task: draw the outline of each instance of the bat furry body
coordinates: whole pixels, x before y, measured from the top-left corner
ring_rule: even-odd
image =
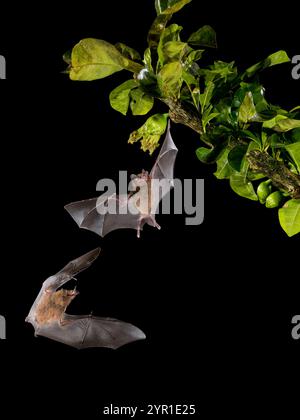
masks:
[[[70,262],[60,271],[55,275],[48,278],[43,284],[42,288],[25,320],[34,326],[36,336],[44,336],[77,348],[96,347],[107,347],[116,349],[125,344],[138,340],[145,339],[145,334],[138,328],[130,324],[116,319],[96,317],[91,315],[70,315],[65,312],[70,303],[79,293],[75,290],[60,289],[64,284],[73,279],[76,274],[89,267],[98,256],[100,252],[100,247]]]
[[[118,195],[114,194],[108,197],[100,197],[71,203],[65,206],[65,208],[78,225],[80,227],[94,232],[103,237],[108,233],[114,230],[124,228],[131,228],[137,230],[137,236],[139,237],[144,224],[148,224],[159,229],[161,229],[154,218],[158,208],[159,202],[170,190],[173,186],[174,167],[176,156],[178,151],[174,143],[170,133],[170,125],[169,123],[166,137],[160,151],[157,159],[150,173],[143,170],[140,174],[131,176],[131,186],[135,192],[125,195]],[[155,181],[159,181],[163,186],[163,190],[155,189]],[[112,208],[116,210],[112,212],[108,210]]]

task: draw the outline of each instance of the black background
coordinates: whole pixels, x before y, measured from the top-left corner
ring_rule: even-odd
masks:
[[[292,379],[299,373],[299,342],[291,339],[291,318],[299,312],[299,237],[288,238],[278,225],[277,212],[234,195],[227,183],[214,179],[213,168],[201,165],[194,154],[199,142],[196,134],[181,126],[172,126],[173,138],[179,150],[175,173],[178,178],[205,178],[205,222],[197,227],[184,226],[184,216],[158,216],[161,232],[146,226],[139,241],[133,231],[117,231],[102,239],[90,232],[79,230],[63,208],[66,203],[95,196],[95,183],[102,178],[117,178],[119,169],[133,173],[150,168],[154,160],[126,142],[129,133],[143,122],[144,118],[124,117],[111,109],[108,100],[108,93],[128,76],[123,72],[93,83],[72,82],[61,72],[65,66],[60,56],[82,38],[93,37],[127,44],[142,52],[145,48],[147,31],[155,15],[152,2],[133,1],[124,2],[50,3],[11,7],[2,12],[0,52],[7,59],[7,80],[0,83],[1,93],[2,245],[4,249],[0,313],[7,318],[7,340],[0,342],[1,362],[1,403],[8,401],[10,417],[17,412],[27,415],[43,414],[36,406],[42,401],[45,412],[69,418],[80,412],[86,419],[99,417],[104,405],[112,403],[196,403],[200,414],[208,407],[211,417],[219,410],[234,417],[250,411],[257,414],[294,406]],[[32,328],[24,320],[43,280],[57,271],[70,260],[100,245],[103,250],[102,255],[94,265],[80,276],[80,295],[70,308],[71,313],[93,312],[98,315],[116,317],[133,323],[145,331],[148,340],[126,346],[116,351],[101,349],[76,350],[43,338],[34,338]],[[268,6],[265,10],[251,4],[228,5],[204,4],[195,0],[172,19],[182,25],[186,36],[204,24],[211,24],[218,33],[218,58],[227,61],[236,60],[239,67],[245,68],[280,49],[285,49],[291,57],[299,53],[296,13],[290,10]],[[266,70],[262,78],[270,100],[289,109],[299,104],[299,81],[292,80],[290,64]],[[289,390],[289,400],[283,400],[283,392]]]

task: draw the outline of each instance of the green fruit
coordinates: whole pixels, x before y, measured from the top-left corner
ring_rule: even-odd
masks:
[[[257,193],[259,200],[261,204],[265,204],[267,198],[270,194],[272,189],[271,180],[267,180],[260,183],[257,189]]]
[[[279,191],[275,191],[267,197],[266,202],[266,207],[269,208],[275,208],[279,206],[282,200],[283,196],[281,192]]]

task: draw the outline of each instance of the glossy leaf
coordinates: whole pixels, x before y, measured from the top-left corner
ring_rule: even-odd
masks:
[[[285,63],[290,61],[290,60],[286,52],[282,50],[279,51],[275,53],[274,53],[269,56],[264,60],[252,66],[246,70],[245,75],[246,76],[250,77],[254,76],[257,72],[269,67],[280,64]]]
[[[260,147],[261,145],[261,140],[259,136],[252,132],[248,130],[242,130],[240,133],[241,136],[245,138],[251,139],[253,141]]]
[[[122,43],[116,43],[115,46],[121,54],[125,57],[130,59],[134,61],[141,61],[141,57],[139,53],[140,52],[138,52],[132,48]]]
[[[228,162],[231,168],[236,171],[240,173],[242,162],[248,149],[248,145],[237,145],[229,152],[228,157]]]
[[[158,15],[151,26],[150,30],[149,30],[147,38],[148,44],[151,49],[156,49],[159,43],[161,35],[165,28],[169,20],[171,19],[172,15],[170,14],[160,14],[162,15]]]
[[[209,123],[211,121],[220,115],[219,114],[218,112],[211,112],[212,106],[211,106],[205,110],[202,115],[202,123],[203,131],[206,132],[206,127]]]
[[[145,65],[147,70],[153,72],[152,60],[151,49],[149,48],[147,48],[144,53],[144,59],[143,61]]]
[[[180,54],[183,48],[185,48],[186,44],[180,42],[180,32],[182,29],[182,27],[176,24],[173,24],[164,29],[160,37],[159,43],[157,49],[159,60],[160,67],[161,67],[170,60],[169,54],[175,56],[173,55]],[[171,42],[176,44],[170,44]],[[165,46],[168,44],[168,47]]]
[[[103,78],[124,69],[138,73],[142,68],[142,66],[126,58],[118,51],[116,47],[106,41],[90,38],[86,38],[79,42],[72,50],[70,76],[71,80],[76,80],[89,81]]]
[[[269,128],[271,129],[275,127],[279,121],[286,119],[287,119],[287,117],[283,115],[276,115],[275,117],[270,119],[263,122],[263,127],[265,128]]]
[[[203,94],[200,94],[200,101],[202,114],[204,112],[205,108],[209,106],[213,94],[214,88],[215,86],[213,82],[208,82],[206,86]]]
[[[127,113],[130,101],[130,93],[132,89],[137,88],[138,84],[134,79],[126,81],[112,91],[110,94],[109,98],[110,102],[112,108],[121,113],[124,115],[128,114]]]
[[[191,2],[193,0],[155,0],[155,6],[157,14],[157,15],[166,14],[172,14],[177,12],[181,9],[187,4]]]
[[[130,95],[131,97],[130,107],[133,115],[144,115],[148,113],[152,108],[154,103],[154,99],[152,96],[145,94],[145,92],[139,88],[131,91]]]
[[[217,79],[224,79],[224,81],[227,81],[227,79],[236,76],[237,72],[237,68],[233,66],[235,65],[234,61],[228,63],[221,61],[215,61],[213,65],[210,65],[208,69],[202,69],[200,73],[204,76],[206,81],[213,81]]]
[[[248,181],[246,175],[243,173],[237,172],[233,172],[233,173],[230,177],[230,185],[232,189],[236,194],[254,201],[258,201],[258,198],[253,187],[253,186],[252,182]]]
[[[296,166],[299,173],[300,173],[300,142],[296,142],[286,146],[287,147],[285,147],[288,152],[293,160]]]
[[[228,162],[228,155],[230,150],[227,147],[222,153],[217,161],[217,169],[215,173],[213,174],[219,179],[226,179],[230,178],[231,174],[232,174],[232,170]]]
[[[253,97],[251,92],[247,92],[243,101],[239,109],[238,118],[238,120],[242,123],[248,123],[248,122],[253,120],[257,115],[256,109],[254,104]]]
[[[180,62],[171,62],[173,63],[166,64],[160,71],[158,75],[158,83],[161,93],[163,97],[170,97],[177,98],[179,95],[183,79],[183,70],[182,66]]]
[[[298,120],[286,118],[287,119],[282,119],[279,121],[277,123],[273,128],[275,131],[280,132],[286,132],[293,129],[298,128],[300,128],[300,120]]]
[[[66,51],[63,55],[63,59],[65,62],[66,63],[69,65],[71,65],[72,50],[70,50]]]
[[[207,25],[205,25],[191,35],[188,40],[188,43],[195,46],[206,47],[216,48],[217,47],[216,34],[214,30],[211,26]]]
[[[281,226],[288,236],[290,237],[300,233],[300,199],[292,199],[287,201],[281,209],[279,209],[279,221]]]
[[[162,49],[162,53],[163,63],[165,63],[173,61],[180,61],[185,53],[186,51],[187,44],[179,41],[171,41],[166,43]]]

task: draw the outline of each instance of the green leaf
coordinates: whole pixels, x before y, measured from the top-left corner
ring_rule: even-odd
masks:
[[[279,121],[277,123],[272,129],[278,132],[286,132],[293,129],[298,128],[300,128],[300,120],[298,120],[286,118],[287,119],[282,119]]]
[[[191,2],[193,0],[155,0],[155,6],[157,14],[157,15],[166,14],[172,14],[177,12],[181,9],[187,4]]]
[[[128,114],[127,113],[130,101],[130,93],[132,89],[137,88],[138,84],[134,79],[126,81],[117,87],[111,92],[109,97],[110,103],[112,108],[121,113],[124,115]]]
[[[257,72],[269,67],[280,64],[285,63],[290,61],[290,60],[286,52],[282,50],[279,51],[275,53],[274,53],[269,56],[264,60],[254,65],[247,69],[244,75],[244,76],[251,77],[257,73]]]
[[[141,143],[141,149],[144,151],[149,151],[150,155],[152,154],[157,147],[159,147],[159,142],[161,135],[165,132],[167,125],[168,118],[168,114],[155,114],[147,119],[145,123],[137,130],[131,133],[128,143],[132,144],[138,141],[142,142]]]
[[[191,35],[188,40],[188,43],[195,46],[208,47],[215,48],[217,47],[216,34],[214,30],[211,26],[207,25],[205,25]]]
[[[293,108],[293,109],[289,111],[291,113],[297,110],[300,110],[300,105]]]
[[[145,50],[144,55],[144,59],[143,61],[145,65],[147,70],[151,72],[153,72],[152,59],[151,50],[149,47]]]
[[[180,32],[182,29],[182,27],[176,24],[172,24],[163,30],[161,34],[157,49],[157,51],[159,58],[159,63],[161,67],[167,62],[169,57],[168,54],[176,55],[176,53],[179,54],[186,45],[185,43],[179,44],[171,44],[166,50],[166,44],[169,44],[171,42],[180,42]],[[179,53],[178,51],[179,48]]]
[[[66,51],[63,55],[63,60],[69,65],[71,65],[71,60],[72,50],[70,50]]]
[[[166,14],[160,14],[162,15],[158,15],[152,24],[148,33],[147,39],[149,47],[154,50],[156,49],[160,40],[161,35],[165,28],[169,20],[171,19],[172,15]]]
[[[200,98],[201,110],[202,114],[206,108],[207,107],[211,104],[210,103],[213,93],[215,85],[213,82],[209,81],[206,86],[203,94],[200,94]]]
[[[158,85],[161,92],[162,96],[169,97],[178,98],[182,84],[183,78],[183,70],[182,66],[180,62],[173,62],[167,64],[162,68],[158,74],[157,81],[158,79]]]
[[[299,173],[300,173],[300,142],[296,142],[298,143],[293,143],[285,147],[288,152],[293,160],[296,166]]]
[[[248,149],[248,145],[237,145],[229,152],[228,157],[228,162],[231,168],[236,171],[240,173],[241,169],[242,162],[246,154]]]
[[[228,162],[228,155],[230,151],[230,149],[229,148],[225,148],[224,150],[217,161],[217,169],[215,173],[213,174],[215,175],[217,179],[228,179],[232,173],[232,170]]]
[[[197,50],[192,50],[188,55],[185,61],[185,67],[187,67],[191,65],[193,63],[201,59],[203,54],[205,50],[201,49]]]
[[[256,201],[258,200],[258,198],[253,187],[252,182],[251,182],[247,180],[247,176],[243,173],[237,172],[233,172],[233,173],[230,177],[230,185],[233,191],[240,196],[247,198],[251,200]]]
[[[253,120],[257,115],[256,109],[253,101],[253,97],[251,92],[247,92],[243,101],[239,109],[238,120],[242,123],[248,123],[248,122]]]
[[[224,140],[222,143],[222,141],[217,144],[216,145],[211,147],[212,148],[201,147],[196,150],[196,155],[199,160],[204,163],[215,163],[219,158],[221,154],[226,146]]]
[[[71,80],[89,81],[103,78],[124,69],[137,73],[142,69],[142,66],[126,58],[118,51],[116,47],[105,41],[91,38],[87,38],[80,41],[72,50],[70,76]]]
[[[187,44],[179,41],[171,41],[166,43],[162,49],[163,63],[165,63],[175,61],[180,61],[185,53],[186,52]]]
[[[300,233],[300,199],[291,199],[285,203],[283,207],[278,211],[280,225],[289,237],[293,236]]]
[[[217,112],[211,112],[212,106],[210,106],[210,107],[206,109],[202,115],[202,123],[203,131],[206,132],[206,127],[209,122],[218,116],[219,116],[219,113]]]
[[[291,131],[291,135],[293,142],[300,142],[300,128],[297,128]]]
[[[125,57],[130,59],[134,61],[141,61],[141,57],[139,53],[140,52],[138,52],[132,48],[122,43],[116,43],[115,46],[121,54]]]
[[[152,108],[154,104],[154,98],[149,95],[146,94],[142,89],[138,88],[131,91],[130,96],[131,94],[131,100],[132,98],[130,105],[133,115],[144,115],[148,113]]]
[[[254,133],[248,130],[242,130],[241,132],[240,130],[240,135],[243,137],[253,140],[260,148],[261,144],[261,139]]]
[[[270,119],[263,122],[263,126],[264,128],[268,128],[273,129],[277,124],[280,120],[287,119],[287,117],[279,114],[280,115],[277,115],[273,118]]]
[[[218,60],[219,61],[215,61],[213,65],[209,66],[209,71],[208,69],[206,75],[206,79],[208,78],[212,80],[219,79],[224,79],[226,82],[228,78],[230,78],[235,77],[237,73],[237,69],[238,68],[234,67],[235,62],[233,61],[229,63],[228,63]]]

